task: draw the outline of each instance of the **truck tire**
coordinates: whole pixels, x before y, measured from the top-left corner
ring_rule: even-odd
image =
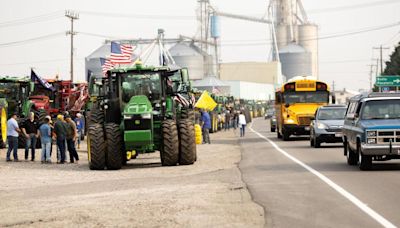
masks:
[[[6,147],[7,133],[7,113],[4,107],[0,108],[0,149],[2,149]]]
[[[105,125],[106,147],[107,145],[106,154],[106,163],[107,169],[112,170],[116,170],[121,169],[122,165],[122,152],[121,154],[122,146],[123,141],[122,143],[121,133],[119,125],[118,125],[114,123],[106,123]]]
[[[160,154],[161,158],[161,162],[163,166],[174,166],[178,164],[179,160],[179,141],[177,128],[176,124],[174,120],[166,120],[162,122],[162,144]]]
[[[357,165],[357,155],[355,153],[350,147],[348,143],[346,143],[347,151],[347,164],[352,166]]]
[[[92,109],[90,111],[88,115],[88,124],[93,124],[95,123],[99,124],[103,124],[104,122],[105,117],[104,113],[100,108],[100,104],[97,103],[97,102],[92,105]]]
[[[179,139],[180,143],[179,154],[179,164],[182,165],[190,165],[194,163],[196,159],[196,150],[195,133],[194,126],[191,120],[185,119],[187,120],[180,120],[179,123]]]
[[[364,171],[369,170],[372,168],[372,156],[363,155],[361,151],[362,150],[358,148],[358,163],[359,169]]]
[[[88,156],[89,168],[92,170],[104,170],[106,163],[106,146],[104,138],[104,134],[102,125],[98,124],[93,124],[88,127],[88,135],[87,139],[88,149]]]

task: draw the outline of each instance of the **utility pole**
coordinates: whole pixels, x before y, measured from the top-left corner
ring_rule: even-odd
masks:
[[[380,51],[380,73],[382,76],[383,72],[383,51],[384,49],[387,50],[391,49],[388,47],[383,47],[381,44],[380,47],[375,47],[372,49],[379,49]]]
[[[373,88],[373,67],[376,65],[372,64],[370,64],[366,66],[370,66],[369,80],[370,84],[370,89],[372,92]]]
[[[74,20],[80,19],[79,18],[79,14],[75,12],[69,10],[65,12],[65,16],[70,19],[71,23],[71,27],[70,31],[67,31],[66,35],[70,35],[71,41],[70,59],[70,77],[72,83],[74,79],[73,63],[74,47],[73,42],[74,36],[78,33],[74,32]]]

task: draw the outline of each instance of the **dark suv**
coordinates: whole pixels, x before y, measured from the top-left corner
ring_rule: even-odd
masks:
[[[392,159],[400,159],[400,93],[371,93],[367,94],[361,94],[351,98],[347,108],[343,130],[344,155],[347,156],[347,163],[350,165],[358,165],[361,170],[369,170],[372,166],[372,161],[384,161]]]

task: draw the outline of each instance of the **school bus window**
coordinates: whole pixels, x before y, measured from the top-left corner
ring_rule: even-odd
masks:
[[[325,103],[329,101],[329,93],[325,91],[318,91],[314,92],[285,92],[284,95],[284,99],[285,103],[290,103],[288,104],[295,103]]]

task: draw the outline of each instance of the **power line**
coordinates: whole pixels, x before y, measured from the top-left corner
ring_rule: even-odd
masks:
[[[52,59],[44,60],[32,61],[22,62],[12,63],[0,64],[0,66],[5,66],[22,65],[31,64],[40,63],[44,63],[59,62],[63,62],[69,60],[68,58],[61,58],[59,59]],[[76,59],[83,60],[84,60],[84,58],[78,58]]]
[[[66,33],[62,32],[57,32],[59,33],[55,33],[42,36],[37,37],[24,40],[16,41],[5,43],[0,43],[0,48],[2,47],[6,47],[22,45],[33,42],[50,39],[53,38],[64,35]]]
[[[363,8],[367,8],[377,6],[387,5],[389,4],[400,3],[400,1],[396,0],[383,0],[381,1],[365,2],[360,4],[356,4],[343,6],[327,8],[316,9],[312,9],[307,11],[308,14],[315,14],[332,12],[345,11],[350,10],[354,10]]]
[[[175,20],[192,20],[197,18],[194,16],[181,16],[161,15],[149,15],[133,14],[113,13],[105,12],[85,11],[80,11],[80,14],[84,15],[97,16],[107,17],[124,18],[144,19],[153,19],[160,20],[158,19]]]
[[[37,23],[42,22],[54,20],[61,18],[62,18],[62,14],[59,13],[62,11],[56,11],[51,13],[30,17],[14,20],[3,22],[0,23],[0,28],[15,26],[24,25],[33,23]]]

